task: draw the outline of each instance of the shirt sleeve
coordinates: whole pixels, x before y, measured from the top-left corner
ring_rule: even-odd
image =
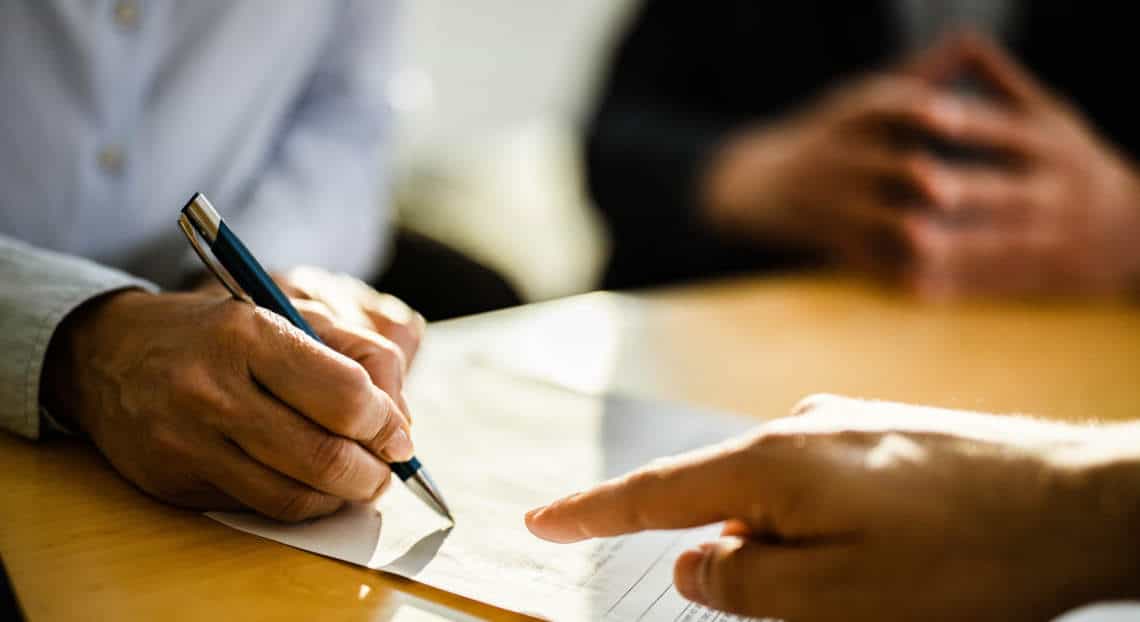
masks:
[[[157,289],[153,284],[86,260],[37,249],[0,235],[0,349],[4,354],[0,359],[0,428],[31,438],[37,438],[41,432],[39,387],[41,372],[45,354],[55,329],[67,314],[87,300],[118,289],[137,288],[153,291]]]
[[[240,204],[244,207],[227,216],[228,223],[256,253],[267,269],[279,270],[307,263],[365,278],[373,276],[387,251],[389,209],[384,166],[392,117],[386,91],[393,61],[393,41],[399,3],[393,0],[357,0],[343,3],[337,24],[331,32],[320,61],[284,127],[274,153]],[[197,259],[188,257],[189,265],[200,269]]]

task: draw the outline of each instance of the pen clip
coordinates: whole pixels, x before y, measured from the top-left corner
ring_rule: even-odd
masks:
[[[198,231],[186,213],[181,213],[178,220],[178,225],[201,260],[235,299],[248,303],[253,305],[253,300],[244,292],[225,268],[202,243]]]

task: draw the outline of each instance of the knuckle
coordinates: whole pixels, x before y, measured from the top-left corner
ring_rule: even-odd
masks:
[[[372,292],[370,304],[368,306],[375,319],[387,330],[400,328],[413,336],[421,334],[426,323],[423,317],[400,299],[389,294],[383,294]]]
[[[937,234],[928,227],[924,226],[915,226],[903,227],[901,231],[901,238],[913,261],[920,267],[936,259],[940,258],[943,253]]]
[[[235,300],[228,300],[218,306],[216,322],[226,338],[243,341],[255,338],[256,334],[257,319],[259,315],[253,307]]]
[[[417,347],[422,337],[422,331],[412,324],[400,324],[388,338],[393,342],[399,344],[404,344],[413,349]]]
[[[841,104],[848,104],[853,108],[858,116],[881,114],[889,110],[891,101],[896,98],[900,87],[900,83],[887,76],[877,76],[864,81],[860,87],[851,91],[841,90],[837,92],[836,97]]]
[[[333,486],[346,480],[351,476],[354,464],[350,441],[331,435],[324,435],[314,449],[310,464],[313,469],[314,477],[321,486]]]
[[[426,319],[418,312],[409,308],[404,320],[399,323],[401,327],[408,339],[417,342],[421,340],[426,329]]]
[[[935,165],[928,157],[921,155],[911,155],[903,159],[900,165],[902,178],[922,199],[941,200],[939,180]]]
[[[354,423],[363,419],[374,405],[373,387],[371,377],[362,365],[354,364],[345,372],[344,387],[339,393],[340,399],[340,409],[346,425],[352,427]]]
[[[372,384],[371,377],[363,365],[354,361],[349,365],[345,365],[343,373],[343,380],[345,387],[347,397],[354,401],[353,406],[363,406],[367,404],[370,388]]]
[[[389,404],[389,400],[379,399],[379,405],[362,406],[352,411],[343,411],[337,423],[336,432],[342,435],[358,441],[372,443],[383,441],[394,431],[395,427],[392,423],[393,417],[391,416],[392,408]],[[370,413],[371,408],[379,414]]]
[[[385,339],[377,345],[377,359],[384,368],[401,372],[406,368],[406,357],[402,349],[394,343]]]
[[[933,96],[927,93],[918,92],[909,94],[904,103],[900,104],[902,113],[906,119],[913,123],[924,127],[930,125],[936,116],[936,104]]]
[[[629,523],[640,529],[646,529],[653,524],[650,508],[654,505],[646,501],[655,497],[656,493],[666,482],[663,472],[658,469],[642,469],[630,475],[628,481],[629,489],[635,492],[635,498],[633,503],[629,504],[626,510],[629,513],[627,517]]]

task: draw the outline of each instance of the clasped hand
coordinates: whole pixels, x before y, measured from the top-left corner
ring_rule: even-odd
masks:
[[[898,68],[838,88],[792,118],[741,133],[726,143],[711,167],[705,191],[711,222],[725,232],[814,248],[835,258],[838,263],[868,272],[932,298],[951,298],[979,294],[1024,295],[1127,292],[1138,284],[1140,252],[1134,242],[1140,234],[1140,181],[1132,163],[1084,122],[1076,110],[1039,83],[993,42],[974,34],[955,36]],[[965,77],[982,86],[985,96],[955,92],[950,85]],[[969,148],[974,157],[941,157],[931,144]]]

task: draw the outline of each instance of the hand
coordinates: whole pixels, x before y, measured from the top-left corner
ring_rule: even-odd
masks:
[[[965,74],[982,79],[997,96],[988,100],[970,99],[959,103],[960,128],[933,125],[926,128],[931,134],[1006,155],[1010,166],[936,165],[938,189],[928,197],[930,209],[908,215],[905,230],[914,259],[908,279],[918,291],[939,298],[976,294],[1124,293],[1140,283],[1140,249],[1134,241],[1140,237],[1140,182],[1133,164],[1095,134],[1074,109],[1047,91],[992,42],[969,33],[952,39],[930,54],[934,58],[912,74],[934,84]]]
[[[939,191],[936,160],[905,138],[924,128],[937,128],[954,135],[970,128],[961,128],[958,102],[925,79],[896,73],[875,76],[837,89],[792,118],[738,134],[719,149],[706,174],[705,199],[708,219],[720,230],[732,235],[810,248],[830,255],[841,264],[893,278],[907,250],[904,207],[933,201]]]
[[[401,387],[392,385],[391,371],[401,364],[390,346],[370,331],[361,331],[313,308],[300,309],[327,345],[319,344],[275,314],[244,303],[203,294],[149,294],[127,290],[94,300],[69,315],[53,336],[42,377],[42,398],[51,413],[82,428],[121,474],[155,497],[181,506],[200,509],[250,508],[271,517],[292,522],[330,513],[347,501],[363,501],[377,496],[391,475],[385,460],[405,460],[413,454],[406,416],[390,395]]]
[[[1138,572],[1136,506],[1140,462],[1134,449],[1138,431],[1076,427],[1019,419],[817,396],[802,403],[792,418],[770,422],[754,435],[654,464],[527,514],[527,525],[537,536],[562,543],[649,529],[687,528],[726,520],[722,538],[680,555],[675,566],[675,586],[685,597],[711,607],[739,614],[800,620],[1042,620],[1089,601],[1135,595]]]

